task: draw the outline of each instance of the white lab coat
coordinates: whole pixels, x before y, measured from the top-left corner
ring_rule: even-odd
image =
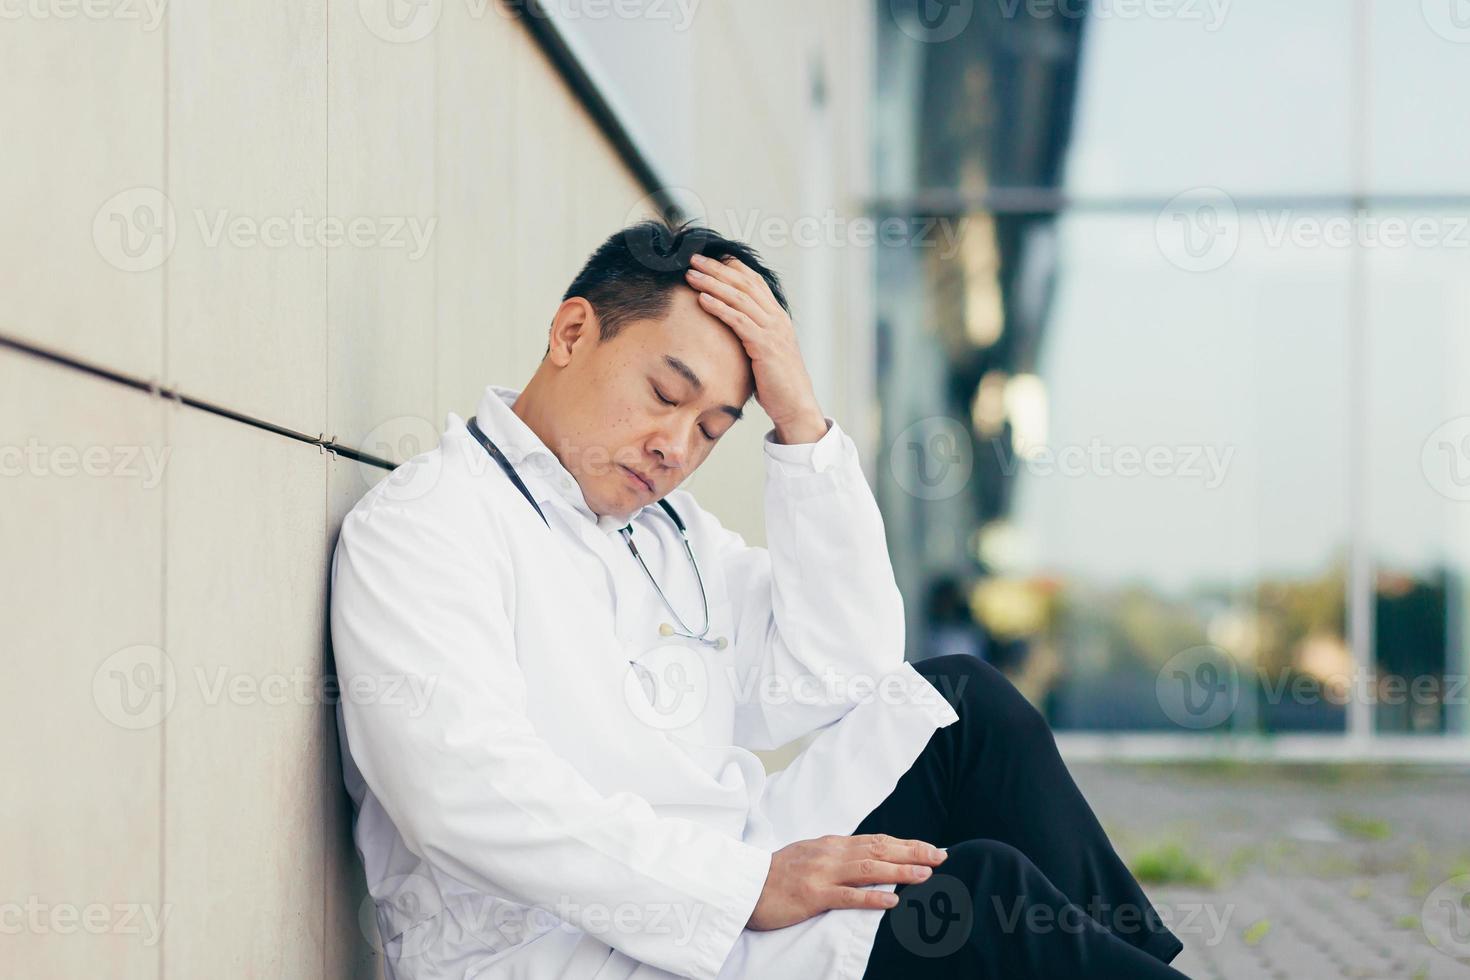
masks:
[[[616,530],[628,521],[588,511],[575,480],[510,408],[518,392],[491,386],[477,408],[478,423],[516,467],[546,515],[549,528],[453,413],[438,447],[410,460],[366,494],[345,519],[332,567],[331,629],[341,696],[338,709],[346,783],[355,805],[355,839],[374,901],[389,975],[401,978],[860,978],[882,913],[877,910],[832,910],[780,931],[744,930],[777,849],[795,840],[850,832],[890,791],[936,730],[957,719],[939,693],[903,660],[904,622],[880,516],[851,440],[834,422],[820,442],[802,447],[763,443],[768,550],[748,546],[680,489],[667,496],[687,525],[709,597],[712,637],[727,637],[725,650],[658,634],[671,617]],[[683,620],[697,631],[703,620],[694,573],[668,515],[652,504],[631,515],[635,544]],[[774,748],[821,729],[792,765],[768,777],[752,749]]]

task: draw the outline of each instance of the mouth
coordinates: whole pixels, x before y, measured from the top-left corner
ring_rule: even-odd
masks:
[[[630,483],[641,489],[646,491],[651,494],[655,492],[652,483],[646,478],[637,472],[626,466],[619,464],[621,469],[625,472]]]

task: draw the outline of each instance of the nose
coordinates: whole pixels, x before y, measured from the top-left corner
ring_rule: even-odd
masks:
[[[697,426],[697,420],[684,424],[677,421],[672,421],[656,433],[649,444],[649,448],[666,468],[682,472],[691,457],[693,440]]]

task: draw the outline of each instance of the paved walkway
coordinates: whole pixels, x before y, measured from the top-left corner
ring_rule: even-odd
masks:
[[[1470,770],[1405,766],[1255,766],[1247,764],[1134,765],[1078,763],[1070,767],[1111,836],[1187,948],[1173,964],[1192,978],[1470,978]]]

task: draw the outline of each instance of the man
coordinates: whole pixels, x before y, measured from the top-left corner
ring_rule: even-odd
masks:
[[[999,675],[971,657],[904,663],[902,606],[886,551],[883,525],[851,440],[818,406],[778,279],[750,248],[704,229],[645,222],[612,235],[590,258],[554,313],[545,357],[523,391],[489,387],[470,421],[450,415],[440,446],[407,462],[367,494],[346,518],[334,557],[331,625],[342,698],[338,717],[355,827],[390,977],[633,977],[1180,976],[1165,964],[1180,948],[1122,865],[1061,764],[1043,720]],[[749,547],[678,487],[707,457],[754,396],[774,424],[763,444],[768,549]],[[769,778],[754,753],[816,733],[794,764]],[[423,704],[386,691],[430,691]]]

